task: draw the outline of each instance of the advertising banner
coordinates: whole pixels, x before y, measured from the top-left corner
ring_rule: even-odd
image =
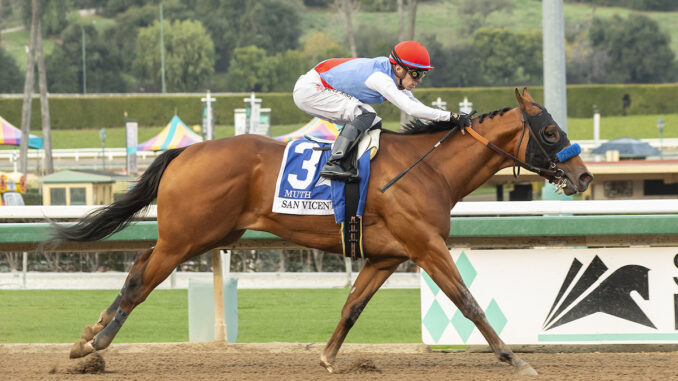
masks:
[[[452,250],[451,255],[462,276],[464,282],[483,310],[489,322],[507,344],[567,344],[678,343],[678,247],[640,247],[636,248],[487,250]],[[464,345],[483,345],[487,343],[474,324],[465,317],[426,273],[421,271],[422,339],[425,344]]]

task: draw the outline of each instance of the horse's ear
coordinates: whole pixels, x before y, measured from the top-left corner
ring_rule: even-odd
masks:
[[[539,110],[534,104],[534,100],[529,93],[525,87],[523,90],[523,94],[520,94],[519,90],[515,87],[515,92],[516,98],[519,104],[521,109],[531,115],[539,112]]]
[[[523,97],[525,96],[521,95],[519,90],[517,89],[519,88],[515,88],[515,95],[517,100],[519,104],[521,109],[526,110],[526,109],[528,105],[528,101]]]

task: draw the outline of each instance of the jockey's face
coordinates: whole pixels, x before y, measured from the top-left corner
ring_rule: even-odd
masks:
[[[417,75],[416,74],[413,76],[418,76],[418,79],[414,79],[412,74],[406,69],[399,65],[394,65],[394,73],[398,80],[398,85],[404,89],[411,91],[422,81],[423,77],[421,74]]]

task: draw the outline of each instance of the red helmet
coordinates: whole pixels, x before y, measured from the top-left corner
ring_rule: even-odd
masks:
[[[428,70],[435,68],[430,65],[430,57],[425,47],[417,41],[404,41],[397,44],[393,49],[389,57],[389,61],[393,64],[397,64],[409,67],[413,69]]]

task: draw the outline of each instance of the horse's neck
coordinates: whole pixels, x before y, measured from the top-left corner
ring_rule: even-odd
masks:
[[[441,168],[452,192],[450,196],[452,205],[456,202],[479,187],[493,176],[500,169],[510,166],[513,162],[488,148],[467,133],[463,135],[455,133],[445,151],[446,158],[444,162],[453,164]],[[520,108],[516,108],[506,112],[501,116],[497,115],[493,118],[484,118],[483,122],[479,123],[474,119],[473,128],[476,132],[500,148],[509,153],[514,154],[519,141],[522,129]]]

